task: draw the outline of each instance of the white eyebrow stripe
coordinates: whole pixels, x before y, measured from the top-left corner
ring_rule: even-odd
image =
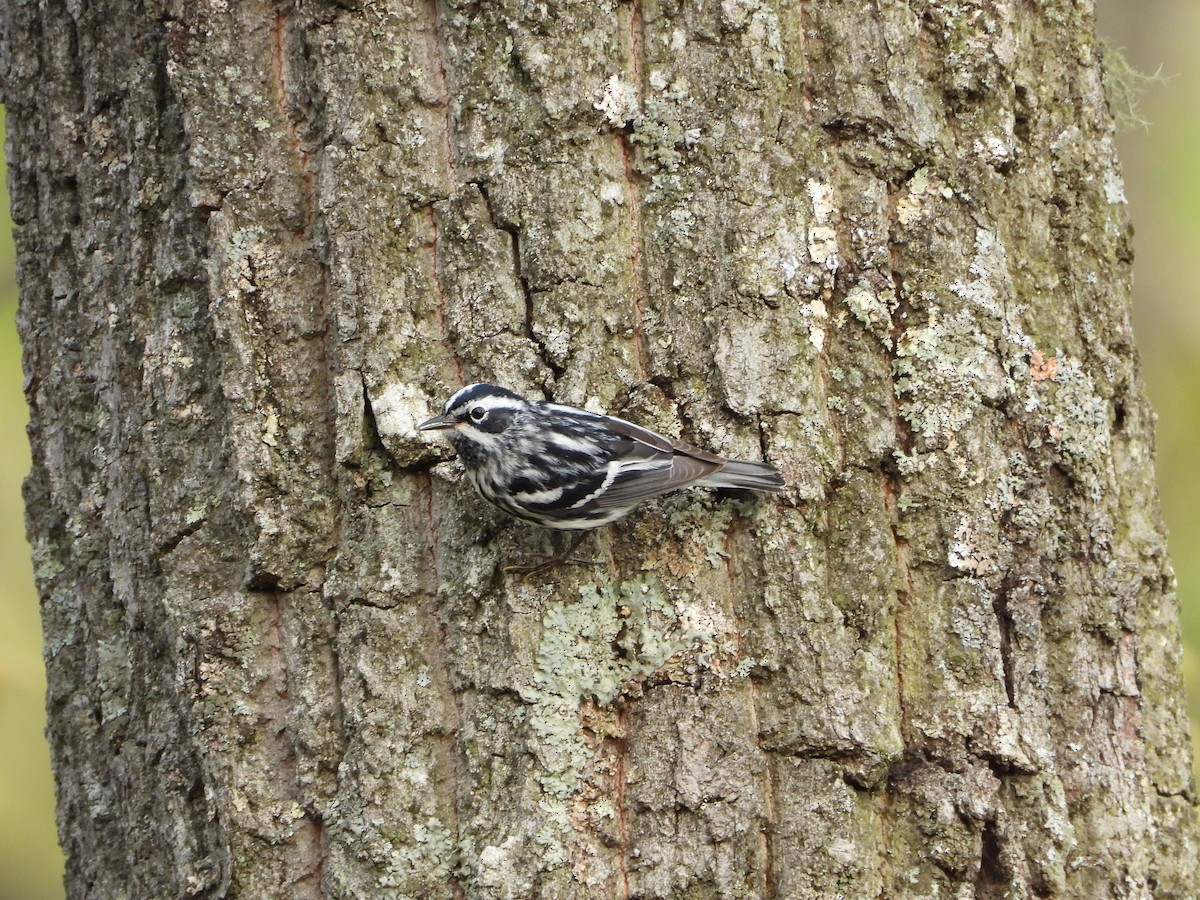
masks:
[[[606,476],[604,480],[598,488],[570,506],[569,509],[576,509],[589,502],[607,490],[611,485],[622,467],[620,460],[614,459],[608,463]]]
[[[498,396],[485,396],[476,399],[467,404],[460,403],[451,409],[457,409],[465,405],[471,409],[478,407],[488,411],[499,409],[519,410],[522,406],[521,402],[508,397]]]

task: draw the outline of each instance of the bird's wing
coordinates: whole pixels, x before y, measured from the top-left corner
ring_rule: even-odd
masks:
[[[597,507],[606,508],[630,505],[691,483],[720,469],[725,463],[724,458],[679,441],[674,441],[623,420],[612,417],[603,417],[603,425],[614,437],[610,449],[616,466],[607,487],[592,500]]]
[[[601,418],[608,430],[618,435],[649,446],[666,453],[681,455],[713,464],[718,467],[726,462],[725,458],[682,441],[668,438],[619,418],[606,416]]]

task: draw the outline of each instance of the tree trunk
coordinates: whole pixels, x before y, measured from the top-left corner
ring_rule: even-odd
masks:
[[[70,897],[1186,897],[1197,882],[1196,804],[1181,693],[1177,610],[1152,480],[1152,417],[1139,386],[1129,319],[1130,238],[1088,0],[1037,3],[504,2],[38,2],[3,6],[3,59],[34,465],[26,490],[49,665],[50,730]],[[477,379],[614,413],[721,452],[776,461],[792,485],[783,499],[734,500],[687,492],[649,505],[589,542],[598,562],[517,580],[499,567],[550,546],[544,532],[503,524],[413,426],[461,384]]]

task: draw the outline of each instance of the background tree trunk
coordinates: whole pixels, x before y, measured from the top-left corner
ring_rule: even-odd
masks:
[[[525,3],[42,3],[3,7],[3,62],[35,468],[26,490],[46,631],[50,724],[70,896],[420,897],[1188,896],[1197,878],[1196,804],[1180,696],[1177,614],[1152,482],[1152,418],[1138,385],[1128,318],[1129,235],[1088,3]],[[488,511],[412,427],[463,382],[484,379],[613,412],[726,453],[768,456],[794,485],[787,499],[737,503],[689,493],[654,504],[593,540],[600,564],[516,581],[498,567],[547,540]]]

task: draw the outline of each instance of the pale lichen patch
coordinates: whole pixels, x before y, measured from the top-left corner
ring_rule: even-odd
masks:
[[[907,192],[898,199],[896,209],[897,219],[902,226],[909,226],[926,214],[929,197],[936,194],[944,198],[953,197],[953,192],[941,178],[930,173],[928,167],[921,167],[914,172],[907,185]]]
[[[127,714],[132,664],[127,643],[120,639],[98,641],[96,648],[96,680],[100,693],[100,711],[102,724],[107,726],[121,719]]]
[[[968,309],[959,309],[942,319],[934,307],[926,324],[907,330],[897,348],[893,364],[901,413],[915,432],[927,440],[962,428],[974,418],[983,397],[1002,393],[1004,377],[983,333]]]
[[[759,0],[722,0],[721,7],[725,27],[743,32],[743,45],[753,56],[756,69],[770,68],[778,72],[783,71],[782,33],[778,16],[772,6]]]
[[[277,414],[272,407],[268,407],[261,411],[263,418],[263,428],[261,438],[262,442],[267,445],[274,448],[278,446],[278,441],[277,436],[279,428],[279,422]]]
[[[435,405],[421,389],[412,383],[396,381],[385,385],[382,389],[372,394],[371,402],[378,431],[383,437],[398,436],[413,438],[422,435],[416,428],[419,423],[433,414]],[[425,435],[430,440],[436,439],[436,435]]]
[[[1007,256],[1003,246],[996,234],[989,230],[978,227],[975,234],[975,252],[968,270],[974,278],[969,281],[958,279],[951,283],[950,288],[957,295],[979,307],[996,319],[1004,320],[1004,312],[1000,305],[1002,296],[1008,291]]]
[[[659,580],[641,575],[619,584],[587,585],[581,588],[579,602],[553,604],[545,611],[532,681],[518,688],[523,699],[534,707],[529,722],[535,738],[529,745],[540,766],[539,780],[544,796],[541,805],[546,821],[536,837],[549,868],[562,864],[568,859],[564,836],[571,827],[572,800],[581,788],[595,752],[580,732],[580,708],[588,700],[600,708],[608,707],[633,680],[659,670],[670,658],[691,648],[699,652],[714,636],[700,630],[707,620],[692,613],[685,623]]]
[[[815,223],[819,225],[828,224],[835,210],[833,190],[831,185],[810,178],[805,186],[812,203]]]
[[[412,842],[402,847],[391,846],[389,841],[383,840],[387,871],[378,878],[379,887],[392,888],[410,888],[418,879],[435,879],[446,882],[455,871],[459,860],[460,848],[453,832],[436,817],[415,825],[411,836]]]
[[[807,247],[810,259],[817,265],[831,271],[836,271],[840,263],[838,251],[836,230],[830,226],[814,225],[809,228]]]
[[[981,546],[977,525],[968,516],[962,516],[948,549],[947,562],[951,568],[975,576],[988,575],[996,569],[996,561],[993,554]]]
[[[826,334],[826,327],[829,317],[825,303],[820,299],[815,299],[804,307],[804,311],[810,324],[809,341],[817,353],[823,352]]]
[[[522,878],[519,847],[516,837],[511,837],[501,845],[488,845],[479,852],[474,875],[476,884],[483,888],[490,888],[503,892],[496,896],[522,896],[528,893],[532,885]]]
[[[603,114],[609,125],[615,128],[621,128],[641,114],[637,86],[622,79],[619,75],[613,74],[596,93],[594,108]]]
[[[882,342],[886,349],[892,349],[891,324],[891,316],[896,307],[895,292],[890,290],[877,293],[868,283],[862,282],[850,289],[845,298],[845,303],[854,317]]]
[[[1106,168],[1104,175],[1104,189],[1107,202],[1112,205],[1123,205],[1127,202],[1124,181],[1120,173],[1114,168]]]
[[[1046,429],[1051,442],[1059,447],[1064,461],[1073,475],[1086,485],[1091,498],[1099,500],[1104,480],[1101,475],[1108,465],[1112,450],[1112,438],[1108,403],[1100,394],[1092,378],[1079,361],[1060,355],[1057,371],[1052,379],[1041,382],[1040,386],[1046,393],[1043,403],[1046,417]]]

